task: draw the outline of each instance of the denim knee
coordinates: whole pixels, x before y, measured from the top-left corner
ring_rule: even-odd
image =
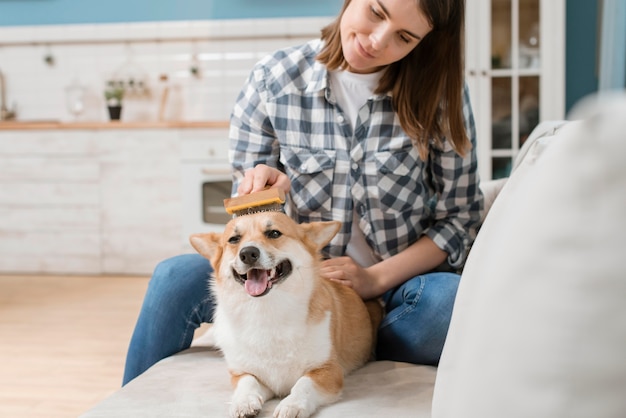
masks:
[[[161,261],[155,268],[148,285],[148,294],[153,297],[161,298],[174,299],[183,298],[183,300],[195,299],[202,294],[208,293],[209,285],[209,279],[212,272],[212,268],[208,260],[198,254],[184,254]]]
[[[456,274],[439,272],[421,275],[411,279],[400,286],[388,292],[384,298],[386,305],[387,314],[380,327],[378,336],[377,353],[378,358],[422,364],[437,364],[445,341],[460,277]]]
[[[159,281],[163,278],[175,278],[181,280],[196,280],[201,276],[208,281],[209,275],[213,271],[210,262],[205,258],[198,254],[182,254],[164,260],[158,263],[153,272],[152,279]]]

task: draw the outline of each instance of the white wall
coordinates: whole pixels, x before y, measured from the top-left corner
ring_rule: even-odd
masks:
[[[144,79],[148,88],[148,94],[126,98],[122,121],[157,120],[164,83],[159,80],[161,75],[167,75],[170,88],[165,115],[167,119],[200,120],[226,120],[241,86],[253,65],[260,57],[277,48],[302,42],[319,36],[320,30],[331,18],[286,18],[274,19],[187,21],[138,23],[0,27],[0,69],[6,78],[7,104],[9,108],[17,106],[18,119],[25,120],[49,119],[67,121],[75,120],[66,105],[66,87],[76,83],[85,87],[86,107],[80,120],[103,121],[108,119],[103,93],[105,82],[112,77]],[[200,70],[196,78],[189,69],[195,65]],[[46,56],[53,56],[54,62],[51,66],[45,60]]]

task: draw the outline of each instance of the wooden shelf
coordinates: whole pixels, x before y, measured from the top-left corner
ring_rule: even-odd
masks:
[[[114,121],[101,122],[97,121],[73,122],[66,122],[50,120],[44,120],[30,121],[27,120],[23,121],[0,121],[0,130],[99,130],[122,129],[163,129],[196,128],[229,128],[229,121],[165,121],[161,122],[157,121],[136,122]]]

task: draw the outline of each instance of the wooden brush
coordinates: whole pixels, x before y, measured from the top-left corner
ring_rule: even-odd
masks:
[[[285,200],[285,196],[284,191],[274,188],[268,188],[261,191],[241,196],[225,199],[224,200],[224,206],[227,213],[237,216],[254,213],[268,211],[281,211]]]

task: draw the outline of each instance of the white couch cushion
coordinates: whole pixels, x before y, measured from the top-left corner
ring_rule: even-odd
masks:
[[[225,361],[219,352],[203,347],[192,348],[160,361],[144,373],[80,416],[80,418],[154,418],[227,417],[229,401],[233,391]],[[421,366],[389,361],[378,361],[369,363],[346,377],[342,398],[334,404],[321,407],[314,418],[379,418],[385,416],[401,418],[430,418],[433,385],[437,368],[430,366]],[[274,398],[266,403],[257,418],[271,418],[279,400]]]
[[[585,119],[564,125],[552,138],[539,138],[511,177],[496,200],[479,233],[466,265],[458,292],[450,329],[437,375],[433,403],[433,418],[552,418],[625,417],[626,413],[626,279],[622,258],[626,256],[626,94],[601,100],[589,99],[578,107],[571,117]]]

